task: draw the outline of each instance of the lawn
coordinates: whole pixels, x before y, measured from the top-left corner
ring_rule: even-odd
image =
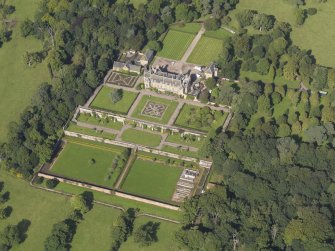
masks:
[[[54,164],[51,169],[50,172],[71,178],[104,186],[112,187],[117,179],[123,167],[122,165],[114,169],[112,165],[114,160],[121,152],[119,147],[115,147],[111,145],[104,147],[100,145],[89,142],[85,143],[85,141],[78,142],[76,141],[68,141],[67,143]],[[94,159],[94,163],[90,163],[92,159]],[[111,174],[110,178],[107,177]]]
[[[121,136],[122,140],[142,145],[152,147],[158,147],[161,141],[161,136],[157,134],[155,134],[141,130],[131,129],[126,129]]]
[[[172,30],[179,31],[187,33],[196,34],[198,33],[201,27],[201,24],[199,23],[187,23],[183,25],[181,24],[174,24],[169,27],[171,31]]]
[[[217,60],[218,56],[222,49],[223,44],[222,40],[210,37],[202,36],[196,46],[187,60],[187,62],[200,65],[208,65],[216,60]]]
[[[186,104],[185,104],[182,109],[175,122],[175,125],[180,126],[186,128],[198,130],[204,132],[208,132],[211,130],[216,129],[222,126],[224,122],[228,115],[229,114],[218,111],[214,111],[207,107],[201,108],[202,107]]]
[[[75,132],[92,136],[101,137],[107,139],[114,140],[116,136],[117,135],[113,134],[103,131],[94,130],[89,128],[81,127],[77,125],[74,123],[70,123],[69,127],[66,130],[68,131]]]
[[[166,145],[164,145],[162,149],[162,151],[163,151],[167,152],[181,155],[189,157],[198,158],[199,156],[198,152],[190,151],[185,150],[177,148],[172,146]]]
[[[7,3],[16,6],[16,11],[9,18],[15,18],[16,22],[17,22],[13,32],[11,41],[4,43],[0,50],[0,114],[1,118],[0,123],[0,141],[5,140],[8,130],[7,126],[9,122],[18,120],[21,113],[31,101],[32,97],[41,83],[44,82],[51,80],[50,79],[46,63],[42,63],[33,67],[28,67],[24,62],[22,57],[26,51],[30,52],[42,50],[43,48],[42,43],[34,37],[22,38],[20,34],[20,23],[26,18],[32,18],[38,6],[39,0],[32,0],[20,1],[8,0]]]
[[[194,136],[195,137],[189,136],[182,137],[178,134],[172,134],[174,135],[169,134],[166,140],[168,142],[170,142],[180,144],[188,146],[197,147],[195,148],[200,148],[202,145],[203,141],[201,140],[196,140],[198,139]]]
[[[333,42],[335,38],[335,20],[334,16],[335,10],[335,1],[327,1],[327,3],[317,3],[317,1],[307,0],[303,9],[313,7],[317,8],[318,12],[316,15],[307,17],[305,24],[298,28],[295,24],[295,7],[292,5],[282,0],[281,1],[275,0],[240,0],[236,10],[232,11],[230,14],[233,20],[231,24],[232,26],[237,27],[235,16],[235,14],[241,10],[248,9],[256,10],[260,12],[273,15],[280,21],[289,22],[293,30],[291,36],[294,44],[297,45],[303,49],[312,50],[312,54],[316,57],[318,63],[326,66],[335,67],[335,61],[328,55],[335,55],[335,43]],[[256,31],[249,29],[253,33]]]
[[[138,94],[137,92],[123,91],[123,96],[121,100],[114,104],[112,103],[110,95],[113,89],[113,88],[108,87],[104,86],[100,91],[93,101],[90,105],[91,107],[95,108],[114,112],[123,114],[127,114],[131,106],[135,100]]]
[[[114,122],[114,121],[110,119],[106,119],[93,116],[92,116],[89,114],[79,114],[79,115],[77,118],[78,121],[103,127],[112,128],[110,129],[120,130],[123,126],[124,125],[120,122]]]
[[[71,250],[76,251],[84,251],[97,250],[97,246],[99,251],[109,251],[112,241],[111,236],[111,232],[113,224],[121,212],[120,210],[115,209],[108,207],[95,204],[93,209],[84,216],[84,220],[78,224],[77,230],[75,235],[71,244],[72,247]]]
[[[178,106],[178,102],[157,97],[150,96],[144,95],[138,104],[134,111],[131,115],[132,117],[145,120],[152,122],[162,123],[163,124],[167,124],[173,113],[177,107]],[[142,114],[143,109],[144,109],[149,101],[154,103],[157,104],[161,104],[167,106],[162,117],[160,118]]]
[[[52,193],[50,193],[37,189],[31,187],[28,182],[15,178],[1,170],[0,173],[0,181],[4,182],[4,191],[10,191],[10,199],[6,204],[13,208],[12,214],[8,219],[0,221],[0,231],[2,231],[5,226],[9,224],[18,224],[22,219],[26,219],[31,222],[27,234],[27,239],[18,246],[11,249],[11,251],[28,250],[43,250],[44,242],[50,233],[53,225],[58,222],[65,219],[71,211],[70,203],[68,197],[62,196]]]
[[[163,47],[161,51],[159,51],[157,55],[160,57],[162,57],[176,60],[180,60],[183,56],[186,51],[193,40],[195,36],[194,34],[187,33],[174,30],[169,30],[168,34],[165,37],[163,43]]]
[[[222,40],[233,35],[233,34],[222,28],[220,28],[220,29],[212,31],[206,31],[204,34],[205,37],[208,37]]]
[[[135,243],[133,236],[130,236],[125,243],[122,244],[120,251],[154,251],[158,250],[163,251],[180,250],[178,243],[175,238],[175,233],[180,229],[180,225],[168,222],[150,218],[145,216],[136,218],[134,225],[134,231],[140,226],[145,224],[151,221],[160,225],[158,226],[157,234],[158,242],[153,243],[149,246],[142,247]]]
[[[122,189],[127,192],[159,199],[166,201],[171,200],[173,194],[178,180],[182,172],[182,168],[165,166],[165,165],[156,162],[148,161],[140,159],[136,159],[131,169],[122,185]]]

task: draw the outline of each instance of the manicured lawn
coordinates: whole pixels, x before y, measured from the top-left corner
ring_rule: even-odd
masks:
[[[184,32],[193,34],[197,34],[199,31],[201,27],[201,24],[199,23],[187,23],[183,25],[178,24],[174,24],[170,26],[170,30],[174,30]]]
[[[293,30],[291,36],[294,44],[297,45],[303,49],[312,50],[312,54],[315,55],[318,64],[335,67],[335,62],[333,58],[328,55],[335,55],[335,43],[333,42],[335,37],[335,20],[334,16],[335,10],[335,1],[327,1],[327,3],[317,3],[317,1],[306,1],[306,5],[302,7],[305,9],[313,7],[317,8],[318,11],[316,15],[307,17],[306,22],[300,27],[295,26],[295,6],[290,4],[285,1],[269,0],[240,0],[236,10],[229,13],[233,20],[231,24],[232,26],[237,27],[235,16],[236,13],[244,9],[249,9],[256,10],[263,13],[274,15],[277,20],[290,23]],[[256,32],[251,28],[249,30],[254,33]]]
[[[141,130],[131,129],[126,129],[121,136],[122,140],[134,143],[151,147],[158,147],[161,141],[161,136],[157,134],[155,134]]]
[[[120,122],[115,122],[111,119],[105,119],[97,117],[92,116],[88,114],[79,114],[79,117],[78,115],[77,120],[81,122],[85,122],[91,124],[103,127],[112,128],[110,129],[120,130],[123,126],[124,125]]]
[[[73,123],[72,122],[66,130],[73,132],[75,132],[92,136],[100,137],[108,139],[114,140],[116,136],[117,135],[113,134],[103,131],[99,131],[88,128],[81,127]]]
[[[4,192],[9,191],[10,193],[10,199],[5,205],[11,206],[13,209],[11,216],[9,218],[0,221],[0,231],[2,231],[5,226],[9,224],[18,224],[23,219],[28,219],[31,223],[27,232],[27,237],[25,241],[19,245],[11,249],[11,251],[32,250],[44,250],[44,242],[50,233],[53,225],[58,222],[65,219],[71,211],[70,201],[68,197],[63,196],[47,192],[31,187],[28,182],[13,177],[1,170],[0,173],[0,181],[4,182]]]
[[[13,14],[9,16],[9,19],[15,19],[16,23],[12,34],[11,41],[4,43],[0,50],[0,112],[1,116],[0,125],[0,141],[5,140],[8,130],[7,126],[9,122],[18,120],[21,113],[31,102],[32,97],[41,83],[49,81],[50,79],[46,63],[44,62],[33,67],[28,67],[24,62],[22,57],[26,51],[30,52],[42,50],[43,48],[42,43],[35,38],[31,37],[25,38],[21,37],[20,30],[20,26],[22,21],[27,18],[33,18],[35,12],[39,4],[40,0],[32,0],[20,1],[8,0],[7,3],[15,6],[16,10]]]
[[[78,224],[77,230],[75,235],[71,244],[72,248],[70,249],[76,251],[95,250],[98,248],[99,251],[109,251],[112,241],[111,236],[111,232],[113,224],[121,212],[120,210],[115,209],[108,207],[95,204],[93,209],[84,216],[84,220]]]
[[[120,251],[158,251],[156,250],[165,251],[172,251],[183,250],[178,247],[178,243],[175,238],[175,233],[180,229],[181,225],[168,222],[150,218],[145,216],[141,216],[136,218],[134,225],[134,230],[150,221],[159,224],[157,232],[158,243],[157,241],[149,246],[142,247],[135,243],[133,236],[130,236],[125,243],[122,244]]]
[[[204,36],[203,35],[187,60],[187,62],[200,65],[207,65],[215,61],[218,57],[218,56],[222,49],[223,43],[223,41],[219,39]]]
[[[105,147],[89,142],[87,143],[70,141],[65,146],[50,171],[50,172],[79,180],[110,187],[113,186],[121,171],[124,166],[119,166],[115,168],[110,178],[108,176],[113,168],[113,161],[120,153],[119,148],[114,148],[111,144],[109,147]],[[93,158],[95,163],[90,163]]]
[[[197,140],[195,136],[194,138],[190,136],[181,137],[179,134],[174,134],[172,135],[168,135],[167,139],[165,140],[168,142],[170,142],[184,145],[189,146],[200,148],[202,145],[203,141],[201,140]]]
[[[206,31],[204,34],[205,38],[206,37],[214,38],[222,40],[233,35],[233,34],[222,28],[220,28],[220,29],[212,31]]]
[[[203,110],[208,108],[202,108],[198,106],[188,105],[190,104],[185,104],[175,122],[175,125],[191,129],[199,130],[200,131],[207,132],[211,130],[212,129],[216,129],[223,125],[223,124],[225,120],[228,115],[227,113],[223,113],[219,111],[210,110],[208,114],[208,112],[204,113]],[[209,124],[206,119],[210,119],[211,121]],[[206,122],[206,124],[203,124],[202,121]]]
[[[197,158],[199,157],[198,152],[189,151],[177,148],[176,148],[172,146],[165,145],[164,147],[163,145],[162,151],[168,152],[181,155],[190,157]]]
[[[134,163],[122,186],[122,189],[127,192],[159,199],[169,201],[174,193],[177,182],[182,171],[182,168],[172,167],[166,166],[162,164],[150,161],[140,159],[136,159]]]
[[[170,30],[166,36],[163,42],[163,49],[157,54],[160,58],[161,57],[177,60],[180,60],[184,54],[191,43],[195,36],[194,34],[186,33],[174,30]]]
[[[182,212],[163,208],[148,204],[120,197],[114,195],[110,195],[103,193],[91,190],[94,195],[94,199],[103,202],[119,206],[125,209],[130,208],[139,208],[141,213],[147,213],[152,214],[158,216],[162,216],[171,219],[180,221],[182,216]],[[72,194],[79,194],[88,189],[64,183],[59,183],[55,189],[58,191],[61,191]]]
[[[146,95],[145,97],[144,95],[131,115],[132,117],[149,121],[154,122],[166,124],[169,120],[176,108],[178,104],[178,102],[157,97],[151,97]],[[149,101],[154,103],[157,104],[162,104],[166,106],[167,106],[162,117],[161,118],[155,117],[148,115],[142,114],[143,109],[144,109]]]
[[[135,100],[138,94],[139,93],[135,92],[123,91],[123,96],[121,100],[114,104],[113,104],[111,100],[110,93],[112,92],[113,88],[111,88],[104,86],[93,101],[90,106],[94,108],[110,111],[118,113],[127,114],[131,106]]]

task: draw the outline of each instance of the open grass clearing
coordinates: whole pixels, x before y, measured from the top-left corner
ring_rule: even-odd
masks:
[[[132,92],[123,90],[123,94],[122,99],[114,104],[112,102],[111,98],[111,94],[114,88],[109,88],[111,87],[104,86],[100,91],[93,101],[90,105],[92,108],[96,108],[104,110],[111,111],[116,113],[127,114],[131,106],[135,100],[138,94],[137,92]]]
[[[75,132],[92,136],[105,138],[106,139],[114,140],[116,137],[116,135],[103,131],[96,130],[88,128],[82,127],[79,126],[74,123],[70,123],[69,127],[66,130],[73,132]]]
[[[0,113],[1,117],[0,124],[0,141],[5,140],[8,129],[8,124],[12,121],[17,121],[21,113],[30,103],[33,96],[42,82],[46,82],[50,80],[46,62],[44,62],[33,67],[29,67],[24,63],[23,56],[26,51],[31,52],[43,50],[42,42],[33,37],[22,38],[20,32],[20,25],[27,17],[32,19],[40,1],[38,0],[31,0],[21,1],[7,0],[6,3],[15,6],[16,10],[13,14],[9,16],[9,19],[15,19],[16,23],[12,34],[11,41],[4,43],[0,49]]]
[[[187,62],[200,65],[208,65],[213,62],[217,60],[218,56],[222,49],[223,44],[222,40],[210,37],[202,36],[196,46],[187,60]]]
[[[120,122],[115,122],[111,119],[107,118],[100,118],[96,116],[93,116],[89,114],[79,114],[79,116],[77,118],[78,121],[83,122],[90,124],[99,126],[103,127],[112,128],[110,129],[120,130],[123,126],[124,125]]]
[[[196,34],[198,33],[201,28],[201,24],[199,23],[186,23],[184,24],[179,23],[175,24],[169,26],[170,30],[173,30],[187,33]]]
[[[113,164],[117,159],[121,152],[119,148],[115,148],[111,145],[107,148],[94,144],[88,144],[76,142],[67,142],[52,167],[50,172],[67,177],[82,181],[104,186],[113,187],[114,184],[123,168],[122,162],[120,159],[116,167]]]
[[[163,47],[161,51],[159,51],[157,55],[160,57],[172,59],[176,60],[180,60],[186,51],[196,35],[174,30],[169,30],[168,34],[165,37],[163,43]]]
[[[146,196],[151,198],[155,198],[167,201],[171,200],[173,194],[179,177],[182,172],[182,168],[174,167],[167,166],[160,163],[144,160],[138,158],[135,161],[129,172],[122,185],[122,190],[131,193]]]
[[[224,122],[228,115],[227,113],[223,113],[222,111],[218,111],[212,110],[208,107],[203,107],[185,104],[182,109],[177,118],[175,122],[175,125],[186,128],[200,131],[205,132],[209,132],[210,130],[214,130],[222,126]]]
[[[261,13],[264,13],[275,16],[277,20],[290,23],[292,28],[291,38],[294,44],[306,50],[312,50],[312,54],[316,57],[317,63],[326,66],[335,67],[335,61],[328,55],[335,55],[335,43],[333,42],[335,38],[335,20],[334,16],[335,10],[335,1],[328,1],[325,3],[317,3],[317,1],[311,0],[307,0],[305,5],[301,8],[305,9],[313,7],[318,9],[318,11],[316,15],[308,17],[303,25],[299,27],[295,25],[295,13],[296,7],[292,4],[287,3],[286,1],[268,0],[240,0],[236,9],[228,15],[232,17],[232,21],[230,25],[236,28],[237,24],[235,14],[244,9],[249,9],[256,10]],[[250,33],[259,33],[252,28],[249,28]]]
[[[171,100],[146,95],[141,98],[141,99],[131,116],[135,118],[142,119],[147,121],[160,123],[164,124],[168,123],[168,122],[178,105],[178,102]],[[149,102],[151,102],[157,104],[161,104],[165,106],[166,106],[166,108],[161,118],[143,114],[143,110],[144,110],[148,103]]]
[[[204,33],[205,38],[206,37],[218,39],[222,40],[229,37],[233,35],[233,34],[226,30],[222,28],[217,29],[219,30],[215,30],[211,31],[209,30]]]
[[[126,129],[121,136],[122,140],[133,143],[151,147],[158,147],[161,141],[161,137],[160,135],[151,133],[146,131],[133,129]]]
[[[136,218],[134,225],[134,231],[142,225],[146,224],[151,221],[158,224],[157,236],[158,242],[153,243],[149,246],[142,247],[137,243],[134,242],[133,236],[130,236],[125,243],[122,244],[120,251],[158,251],[156,250],[165,251],[171,251],[171,250],[175,251],[180,250],[178,243],[175,238],[175,234],[181,226],[177,224],[150,218],[145,216],[141,216]]]

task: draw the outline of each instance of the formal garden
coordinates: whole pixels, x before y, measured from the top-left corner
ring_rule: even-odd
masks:
[[[131,128],[127,129],[122,133],[121,138],[124,141],[142,145],[150,147],[157,147],[160,145],[161,141],[161,135],[148,132],[149,131],[134,129]]]

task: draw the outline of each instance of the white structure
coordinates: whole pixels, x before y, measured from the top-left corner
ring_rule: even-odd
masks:
[[[138,66],[133,64],[127,63],[116,61],[114,61],[113,66],[113,71],[122,72],[122,71],[134,73],[139,74],[141,73],[141,66]]]
[[[145,88],[153,88],[157,89],[162,92],[169,92],[185,97],[188,93],[191,86],[191,80],[190,75],[178,74],[180,75],[160,71],[159,69],[153,68],[154,69],[145,70],[144,73],[144,80]]]

